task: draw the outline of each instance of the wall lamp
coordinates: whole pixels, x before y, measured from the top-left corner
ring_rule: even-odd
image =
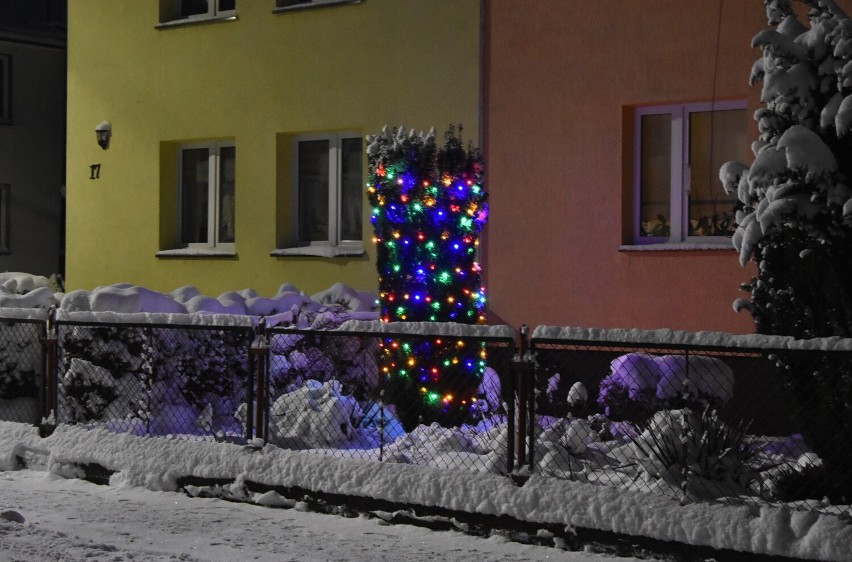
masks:
[[[98,144],[102,149],[106,150],[109,146],[111,135],[111,125],[108,121],[104,121],[96,126],[95,130]]]

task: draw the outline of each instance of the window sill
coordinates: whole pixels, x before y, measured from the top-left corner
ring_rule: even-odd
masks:
[[[237,253],[233,250],[227,250],[207,248],[182,248],[178,249],[166,250],[158,251],[155,255],[158,257],[169,258],[173,257],[180,258],[220,258],[218,257],[227,258],[236,257]]]
[[[623,245],[619,248],[619,252],[650,252],[673,251],[729,251],[733,252],[736,250],[730,242],[681,242],[677,243],[661,243],[645,244]]]
[[[273,14],[278,14],[309,9],[319,8],[329,6],[345,4],[354,4],[361,3],[361,0],[314,0],[313,2],[293,5],[292,6],[278,7],[273,9]]]
[[[239,18],[235,14],[230,15],[216,16],[195,18],[191,18],[176,20],[160,23],[155,26],[156,29],[161,30],[176,28],[199,25],[235,21]]]
[[[295,247],[276,249],[269,254],[274,257],[302,256],[313,257],[360,257],[365,255],[365,250],[359,246],[305,246],[301,247]]]

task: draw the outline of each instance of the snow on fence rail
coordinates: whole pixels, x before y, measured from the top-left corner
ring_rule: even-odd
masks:
[[[793,373],[832,370],[846,377],[852,370],[849,340],[798,342],[789,339],[661,331],[608,331],[545,327],[536,329],[528,342],[506,326],[409,325],[350,320],[334,330],[316,328],[340,324],[344,316],[323,317],[319,323],[293,327],[284,316],[265,318],[217,315],[61,314],[58,321],[40,314],[2,313],[0,320],[0,419],[36,423],[43,421],[170,438],[245,443],[260,438],[270,444],[311,454],[518,475],[533,474],[673,496],[680,501],[710,500],[784,505],[852,516],[848,465],[852,462],[843,430],[817,436],[801,422],[832,400],[816,382],[812,411],[792,411],[784,388]],[[416,385],[396,386],[382,372],[378,353],[383,345],[416,345],[437,337],[452,338],[461,346],[482,346],[489,363],[464,417],[432,424]]]

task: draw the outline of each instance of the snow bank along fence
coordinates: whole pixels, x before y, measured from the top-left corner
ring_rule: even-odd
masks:
[[[826,418],[848,407],[852,356],[850,340],[793,341],[786,338],[674,332],[613,331],[539,327],[531,334],[506,327],[478,327],[443,324],[413,325],[350,321],[333,331],[267,325],[264,319],[187,314],[158,324],[145,315],[115,315],[114,321],[55,319],[49,314],[15,319],[5,310],[0,317],[0,419],[50,426],[62,422],[147,436],[246,443],[258,438],[277,446],[325,455],[507,474],[518,480],[532,474],[669,495],[680,501],[714,500],[761,505],[772,503],[851,516],[848,417],[831,426]],[[380,351],[386,345],[411,346],[437,338],[450,339],[455,345],[483,350],[488,365],[465,415],[441,426],[424,417],[423,400],[415,400],[381,374]],[[804,400],[791,401],[784,385],[794,385]],[[444,391],[452,395],[454,380],[448,380]]]

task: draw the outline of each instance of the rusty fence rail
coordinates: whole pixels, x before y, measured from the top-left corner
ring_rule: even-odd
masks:
[[[626,342],[545,336],[533,337],[529,344],[534,375],[529,382],[534,399],[535,427],[527,436],[529,470],[547,476],[670,495],[683,501],[710,500],[759,505],[776,504],[852,516],[852,452],[847,445],[852,437],[852,352],[833,341],[826,346],[791,346],[787,339],[776,339],[756,348],[754,336],[729,337],[725,346],[657,342],[648,337]]]

